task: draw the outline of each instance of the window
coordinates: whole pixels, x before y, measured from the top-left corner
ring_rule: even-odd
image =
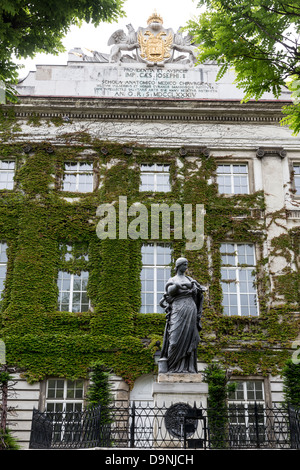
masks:
[[[94,186],[93,182],[94,178],[93,173],[93,164],[85,162],[66,162],[64,168],[63,191],[84,193],[87,192],[92,192]]]
[[[170,166],[166,164],[141,164],[141,180],[140,191],[168,192],[171,190],[170,184],[169,171]]]
[[[76,380],[74,381],[62,379],[50,379],[47,381],[46,396],[46,411],[51,413],[49,418],[54,420],[54,434],[52,437],[52,442],[57,442],[73,440],[77,437],[73,435],[77,432],[75,424],[78,420],[78,439],[81,435],[80,416],[75,412],[80,412],[83,410],[84,396],[84,382],[81,380]]]
[[[4,288],[4,284],[6,276],[7,262],[7,257],[6,252],[7,248],[7,244],[3,242],[0,242],[0,301],[1,303],[1,299]]]
[[[89,299],[87,293],[88,275],[88,271],[83,271],[79,274],[71,274],[68,272],[63,271],[59,271],[58,276],[58,286],[59,290],[58,307],[60,311],[79,312],[84,312],[89,310],[90,304]]]
[[[59,292],[58,305],[59,311],[81,312],[88,311],[90,306],[90,302],[87,294],[88,274],[88,245],[84,243],[75,243],[71,244],[61,243],[59,247],[60,253],[60,269],[58,275],[58,286]]]
[[[248,168],[248,164],[219,164],[217,170],[217,181],[219,189],[219,193],[224,194],[249,194]]]
[[[294,174],[294,181],[296,193],[296,195],[299,195],[300,197],[300,164],[294,164],[293,168]]]
[[[249,381],[240,381],[236,382],[236,388],[234,392],[229,393],[228,401],[229,403],[229,421],[230,419],[229,432],[230,440],[232,446],[237,445],[257,444],[257,441],[264,443],[266,428],[264,414],[264,392],[263,381],[255,380],[251,380]]]
[[[14,182],[15,162],[12,160],[0,160],[0,190],[5,189],[12,190],[14,186]]]
[[[229,402],[237,402],[237,401],[245,403],[254,402],[264,402],[264,392],[263,381],[254,380],[252,381],[237,381],[236,384],[235,391],[229,393]]]
[[[146,244],[142,246],[142,263],[143,265],[141,273],[142,292],[141,293],[141,313],[162,313],[165,311],[159,306],[159,302],[163,295],[166,282],[167,282],[171,274],[171,269],[170,265],[171,261],[171,247],[165,244],[155,244]]]
[[[74,381],[62,379],[50,379],[47,381],[46,402],[46,411],[81,411],[83,407],[83,400],[84,396],[83,389],[83,380],[76,380]]]
[[[255,269],[255,259],[254,244],[249,244],[223,243],[220,248],[222,265],[221,270],[221,278],[223,294],[223,307],[225,315],[231,315],[254,316],[258,315],[257,296],[255,284],[256,278],[253,272]]]
[[[88,245],[83,243],[75,243],[70,245],[70,244],[61,243],[59,249],[60,247],[60,253],[62,262],[63,261],[72,261],[70,262],[79,261],[88,261]]]

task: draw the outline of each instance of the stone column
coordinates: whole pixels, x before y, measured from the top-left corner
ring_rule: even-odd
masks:
[[[286,151],[282,148],[264,148],[262,147],[257,150],[256,157],[261,160],[262,183],[265,196],[266,207],[265,214],[265,220],[267,228],[267,246],[269,255],[272,251],[272,240],[287,232],[287,227],[285,205],[285,192],[283,174],[284,159],[286,158]],[[274,277],[283,271],[286,267],[286,258],[277,255],[269,258],[269,268],[270,278],[273,286]]]

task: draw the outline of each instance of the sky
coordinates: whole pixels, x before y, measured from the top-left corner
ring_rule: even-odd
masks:
[[[117,23],[102,23],[96,29],[93,25],[85,24],[80,28],[76,27],[72,27],[63,42],[66,52],[56,56],[48,54],[37,54],[34,59],[23,59],[16,62],[25,66],[19,71],[19,78],[22,79],[26,77],[30,71],[35,71],[37,65],[44,65],[66,64],[68,59],[68,51],[76,47],[81,47],[86,54],[90,54],[88,50],[93,50],[104,53],[109,53],[110,48],[107,44],[109,38],[116,30],[121,29],[127,32],[126,24],[131,23],[135,30],[139,27],[146,27],[149,16],[156,10],[159,15],[163,18],[165,28],[172,28],[175,32],[180,27],[185,25],[188,20],[198,15],[201,11],[197,7],[198,0],[150,0],[146,1],[138,0],[125,0],[123,9],[126,13],[126,17],[122,18]]]

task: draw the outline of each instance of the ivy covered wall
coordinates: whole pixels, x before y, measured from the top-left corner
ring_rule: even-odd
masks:
[[[185,252],[185,240],[172,240],[174,259],[184,254],[188,259],[190,274],[200,282],[209,286],[203,313],[203,327],[198,354],[199,360],[209,362],[216,359],[240,375],[277,373],[290,355],[290,345],[300,332],[300,323],[295,313],[299,312],[299,266],[295,261],[299,247],[299,230],[294,229],[273,240],[272,252],[294,260],[283,275],[276,277],[276,297],[270,282],[264,248],[267,227],[263,214],[265,203],[264,192],[226,197],[219,196],[216,181],[216,160],[213,154],[209,156],[200,149],[194,149],[183,158],[177,148],[145,148],[133,142],[128,153],[122,144],[100,141],[82,133],[70,142],[70,136],[66,136],[64,145],[52,145],[47,142],[12,142],[11,135],[17,124],[11,115],[2,119],[2,140],[0,158],[16,158],[15,190],[0,192],[0,239],[8,243],[8,262],[5,289],[1,307],[1,322],[0,337],[6,344],[7,362],[20,367],[30,382],[41,380],[48,376],[83,378],[94,361],[100,359],[132,386],[136,378],[155,370],[153,355],[158,341],[162,341],[166,317],[160,314],[139,314],[140,300],[141,240],[100,240],[96,233],[98,205],[105,202],[118,204],[118,196],[127,195],[129,205],[138,200],[148,207],[155,202],[205,204],[205,242],[202,250]],[[221,260],[219,244],[225,240],[254,242],[259,253],[256,270],[260,310],[259,317],[224,316],[222,311]],[[88,313],[57,312],[57,276],[60,269],[74,274],[81,270],[89,270],[88,294],[93,307]],[[94,192],[80,195],[59,191],[64,161],[81,159],[93,162],[99,185]],[[139,193],[140,163],[169,163],[173,190],[169,193]],[[63,248],[72,244],[78,252],[73,260],[66,261]],[[39,121],[30,123],[37,127]]]

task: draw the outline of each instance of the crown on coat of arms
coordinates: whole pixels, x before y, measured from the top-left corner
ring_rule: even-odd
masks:
[[[155,11],[154,12],[148,19],[147,24],[149,24],[153,22],[158,22],[162,24],[163,24],[163,20],[161,16]]]

